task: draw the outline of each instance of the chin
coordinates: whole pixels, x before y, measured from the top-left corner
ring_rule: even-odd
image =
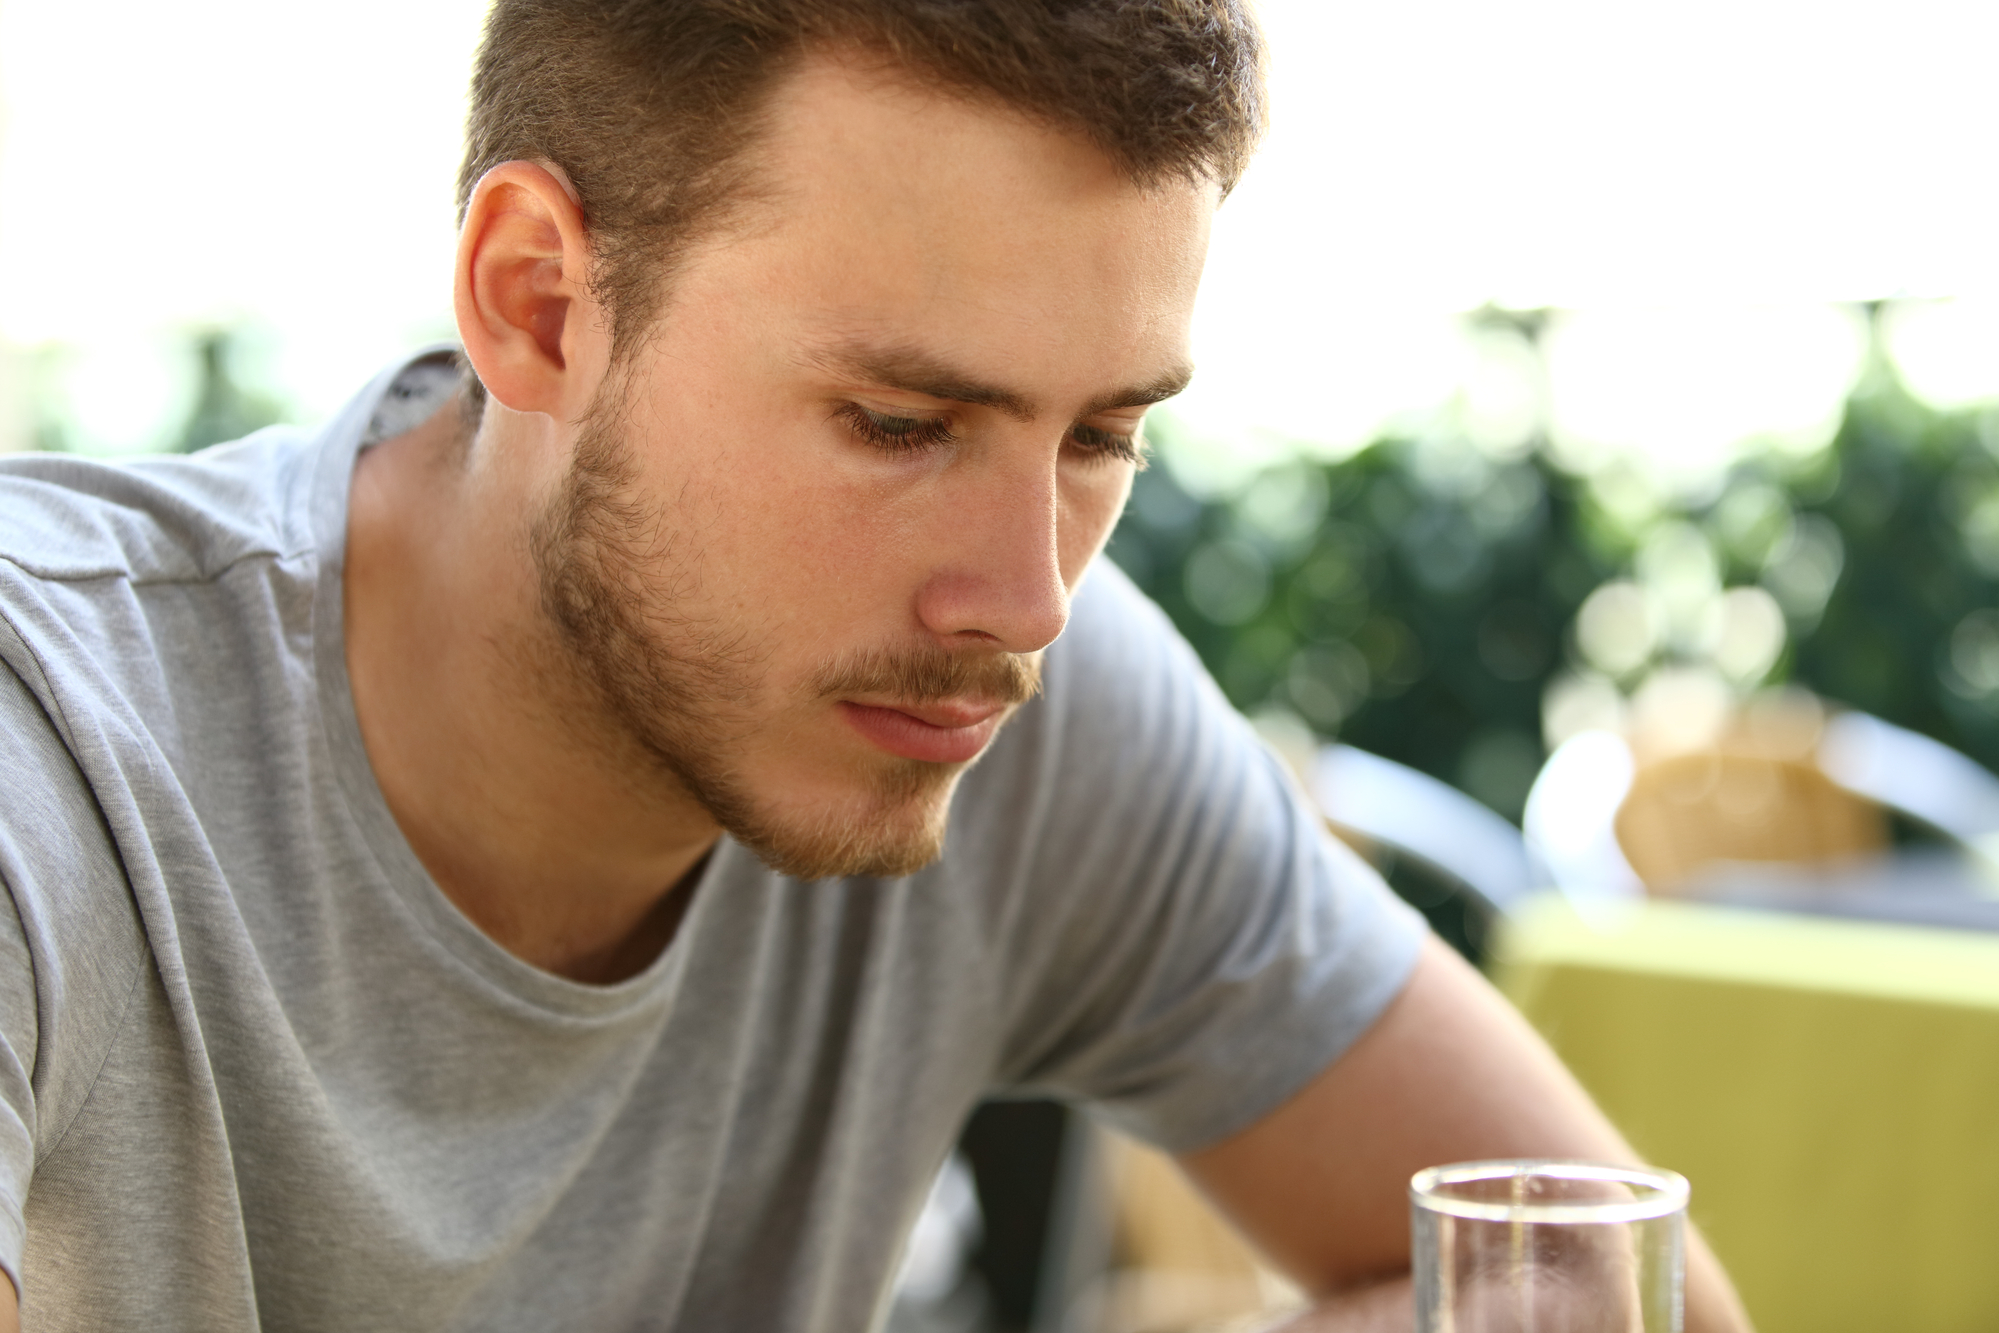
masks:
[[[815,811],[760,809],[754,818],[724,822],[731,835],[777,873],[806,880],[860,876],[892,878],[910,875],[937,860],[944,847],[951,798],[964,765],[910,764],[866,794],[851,794]]]

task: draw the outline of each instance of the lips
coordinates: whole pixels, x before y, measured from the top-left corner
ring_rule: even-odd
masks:
[[[975,758],[989,743],[1004,718],[1004,706],[951,701],[919,706],[889,707],[842,701],[838,705],[839,711],[863,737],[881,749],[902,758],[937,763],[966,763]]]

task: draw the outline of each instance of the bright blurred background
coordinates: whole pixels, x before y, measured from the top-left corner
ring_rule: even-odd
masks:
[[[1273,126],[1266,150],[1220,216],[1197,332],[1200,379],[1159,421],[1162,463],[1145,476],[1113,552],[1180,620],[1232,697],[1278,732],[1342,735],[1443,778],[1512,817],[1549,743],[1615,709],[1662,668],[1691,669],[1735,692],[1794,678],[1999,762],[1999,617],[1985,611],[1999,554],[1999,269],[1987,56],[1999,25],[1990,7],[1927,0],[1895,7],[1705,0],[1658,12],[1561,0],[1370,5],[1264,0],[1273,53]],[[323,417],[392,356],[449,332],[450,191],[480,0],[280,7],[241,0],[87,6],[0,0],[0,248],[16,257],[0,299],[0,446],[107,454],[201,446],[269,422]]]
[[[1999,9],[1961,1],[1701,0],[1655,8],[1564,0],[1407,0],[1399,5],[1261,0],[1273,48],[1273,128],[1265,151],[1220,215],[1197,327],[1198,383],[1156,418],[1157,464],[1141,476],[1111,553],[1176,619],[1233,700],[1300,763],[1335,738],[1442,780],[1513,822],[1553,750],[1584,732],[1720,731],[1742,704],[1810,696],[1897,723],[1999,767],[1999,106],[1991,93]],[[0,1],[0,252],[15,256],[0,292],[0,447],[108,455],[199,447],[273,421],[322,418],[392,357],[450,332],[451,185],[481,0],[298,6],[227,0]],[[1394,878],[1468,954],[1483,953],[1482,921],[1402,874]],[[1775,1278],[1753,1290],[1765,1328],[1834,1326],[1782,1320]],[[1094,1328],[1177,1327],[1127,1310]]]

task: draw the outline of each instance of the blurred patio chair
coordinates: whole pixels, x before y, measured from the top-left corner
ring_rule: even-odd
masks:
[[[1695,1181],[1694,1215],[1731,1271],[1758,1327],[1774,1333],[1831,1333],[1888,1328],[1923,1333],[1998,1327],[1999,1287],[1990,1267],[1954,1248],[1999,1181],[1999,1153],[1988,1127],[1999,1101],[1999,906],[1985,868],[1999,822],[1999,778],[1948,746],[1862,713],[1827,713],[1800,695],[1759,716],[1712,714],[1698,744],[1661,746],[1661,733],[1584,731],[1555,749],[1532,788],[1522,820],[1531,846],[1567,899],[1547,894],[1509,918],[1496,946],[1498,982],[1640,1152]]]
[[[1349,745],[1331,744],[1319,750],[1307,785],[1320,811],[1336,831],[1367,844],[1381,845],[1419,865],[1470,895],[1488,915],[1505,914],[1537,888],[1537,873],[1519,829],[1499,814],[1450,785],[1410,767]]]
[[[1999,902],[1989,894],[1986,867],[1999,847],[1999,777],[1940,742],[1859,712],[1823,713],[1792,695],[1773,716],[1742,712],[1697,746],[1647,754],[1643,743],[1609,731],[1584,731],[1551,754],[1530,793],[1523,820],[1528,847],[1554,884],[1573,900],[1589,905],[1652,894],[1886,920],[1999,929]],[[1929,848],[1895,848],[1889,830],[1896,816],[1938,836]]]
[[[1827,721],[1816,757],[1822,770],[1842,787],[1904,814],[1987,856],[1999,838],[1999,777],[1965,755],[1929,737],[1859,712],[1844,712]]]

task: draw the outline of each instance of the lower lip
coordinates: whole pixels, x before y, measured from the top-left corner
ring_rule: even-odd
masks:
[[[971,761],[986,747],[1000,724],[1002,714],[997,712],[979,722],[963,727],[938,727],[899,711],[842,701],[839,706],[849,723],[875,746],[903,758],[936,763],[963,763]]]

